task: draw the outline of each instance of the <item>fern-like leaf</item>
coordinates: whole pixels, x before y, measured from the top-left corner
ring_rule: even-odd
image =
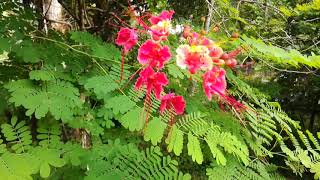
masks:
[[[153,118],[148,124],[145,131],[144,136],[144,140],[147,141],[151,140],[152,145],[157,145],[161,140],[164,134],[165,129],[167,128],[167,124],[166,124],[159,119],[161,118]]]
[[[187,143],[188,151],[188,155],[190,155],[191,156],[193,161],[197,162],[198,164],[202,164],[203,160],[203,155],[201,149],[200,143],[198,139],[189,132],[188,135],[188,145]]]
[[[77,42],[87,46],[91,49],[91,52],[92,56],[103,59],[107,59],[108,60],[112,59],[117,60],[121,58],[121,54],[119,50],[113,45],[108,43],[104,43],[102,40],[95,36],[87,32],[76,31],[72,31],[74,32],[71,32],[71,39]]]
[[[11,122],[10,124],[2,124],[1,126],[2,132],[4,135],[6,139],[11,145],[11,149],[18,153],[24,152],[28,151],[31,147],[32,140],[31,133],[28,126],[27,126],[25,121],[17,122],[17,118],[16,117],[12,117]]]
[[[97,97],[97,98],[102,99],[109,93],[119,88],[119,85],[116,83],[114,81],[110,76],[106,75],[104,76],[95,76],[87,80],[84,86],[87,90],[93,89],[94,92]]]
[[[104,100],[106,101],[105,106],[107,108],[111,108],[113,110],[114,114],[123,114],[127,112],[132,109],[135,105],[135,103],[134,102],[130,100],[130,98],[124,95],[119,95],[121,96],[117,96]]]
[[[15,180],[19,179],[28,180],[32,180],[32,174],[36,173],[38,169],[38,165],[37,161],[35,161],[33,156],[29,154],[26,153],[20,154],[11,153],[7,152],[0,156],[0,169],[1,179],[10,180]]]
[[[47,178],[50,174],[51,170],[50,166],[57,167],[61,167],[65,165],[65,162],[63,158],[61,158],[61,151],[60,151],[56,149],[50,149],[42,147],[37,147],[33,149],[32,149],[31,153],[37,161],[38,161],[39,165],[40,176],[43,178]]]
[[[73,119],[74,109],[81,107],[81,102],[79,98],[79,94],[78,90],[71,84],[67,82],[63,81],[50,81],[46,83],[39,87],[33,84],[32,81],[26,80],[19,80],[17,81],[11,82],[5,86],[11,94],[9,101],[15,104],[16,107],[21,105],[27,109],[26,115],[30,116],[34,113],[36,118],[39,119],[45,116],[49,111],[56,119],[61,119],[65,121]]]
[[[138,107],[131,110],[124,115],[119,119],[120,122],[123,126],[131,131],[137,131],[143,129],[145,123],[144,112],[143,114],[143,109],[139,107]]]
[[[182,130],[178,129],[176,125],[173,125],[171,128],[166,140],[166,142],[168,145],[167,149],[168,149],[169,152],[173,151],[175,154],[179,156],[182,152],[183,146],[183,137],[184,135]]]
[[[61,131],[59,125],[56,121],[51,121],[53,122],[46,121],[44,124],[41,120],[38,124],[37,132],[38,132],[37,138],[39,141],[39,145],[46,147],[54,147],[58,144],[60,143],[60,137]]]

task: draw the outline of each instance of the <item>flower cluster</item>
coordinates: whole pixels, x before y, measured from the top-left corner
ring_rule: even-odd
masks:
[[[235,58],[241,51],[241,49],[237,49],[228,53],[223,52],[223,49],[216,44],[215,42],[208,38],[195,32],[191,32],[191,28],[189,26],[185,26],[183,34],[185,44],[180,45],[176,50],[176,62],[179,67],[183,69],[187,69],[191,74],[195,74],[199,71],[206,71],[202,76],[203,82],[203,88],[207,97],[211,102],[213,94],[215,95],[230,105],[231,105],[237,109],[243,108],[244,106],[231,97],[227,96],[226,93],[227,92],[226,71],[221,67],[226,66],[232,68],[236,66],[237,62]]]
[[[169,46],[163,45],[170,33],[177,32],[172,30],[172,26],[171,22],[174,11],[166,11],[166,10],[157,15],[149,16],[148,23],[146,23],[140,18],[136,18],[138,24],[143,28],[139,30],[151,36],[139,47],[137,59],[141,66],[141,70],[135,84],[135,89],[139,90],[142,88],[146,88],[145,108],[148,116],[148,110],[152,104],[150,96],[153,93],[156,99],[161,100],[160,111],[162,113],[166,110],[170,110],[174,111],[176,115],[180,115],[184,113],[186,104],[183,97],[172,93],[164,94],[164,87],[168,85],[169,81],[165,73],[161,71],[169,61],[172,55]],[[190,26],[185,26],[182,35],[184,37],[183,42],[176,50],[176,60],[177,66],[183,69],[187,69],[191,75],[200,74],[202,77],[203,89],[209,101],[211,101],[213,96],[217,97],[221,100],[239,109],[243,107],[243,105],[227,95],[227,91],[226,72],[223,67],[227,67],[234,68],[238,62],[234,59],[241,51],[241,49],[237,49],[228,53],[224,52],[222,48],[215,42],[203,35],[191,31]],[[132,47],[136,45],[138,40],[137,29],[121,28],[116,39],[116,44],[123,47],[125,53],[129,52]]]
[[[211,40],[206,37],[199,34],[195,32],[191,33],[190,27],[187,26],[185,30],[183,35],[186,39],[186,43],[179,46],[176,51],[177,54],[176,57],[177,64],[180,68],[185,69],[187,68],[191,74],[195,74],[199,69],[204,71],[211,70],[215,66],[221,66],[226,65],[232,68],[236,65],[237,61],[233,58],[240,53],[240,51],[232,52],[228,54],[222,51],[224,50]]]
[[[156,16],[152,16],[149,18],[150,26],[146,26],[145,23],[139,20],[138,23],[145,29],[147,33],[151,35],[151,38],[145,41],[140,47],[138,51],[138,55],[137,59],[144,69],[140,71],[139,76],[136,81],[135,85],[135,89],[139,91],[142,87],[146,87],[146,93],[145,106],[150,105],[150,96],[152,92],[158,100],[161,100],[160,111],[162,113],[166,110],[173,110],[176,115],[180,115],[184,113],[186,103],[185,102],[183,96],[176,96],[173,92],[163,96],[162,95],[165,86],[169,84],[168,79],[165,73],[161,72],[166,63],[170,60],[171,56],[170,48],[167,46],[162,44],[163,41],[167,40],[167,36],[169,35],[171,27],[171,21],[174,11],[164,11]],[[136,31],[132,29],[126,28],[121,28],[119,32],[116,40],[116,44],[124,47],[124,51],[127,52],[135,45],[137,44],[137,38]],[[148,113],[147,115],[147,122],[148,120]],[[147,107],[144,108],[148,109]]]

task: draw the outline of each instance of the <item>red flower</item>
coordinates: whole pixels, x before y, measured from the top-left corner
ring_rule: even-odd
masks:
[[[211,100],[213,94],[220,96],[224,96],[224,95],[226,92],[227,83],[226,82],[225,73],[226,73],[224,69],[218,67],[214,67],[211,71],[206,72],[203,77],[203,86],[205,93],[209,100]]]
[[[174,11],[172,10],[169,11],[165,10],[161,12],[160,15],[156,16],[152,16],[149,20],[153,25],[155,25],[159,23],[160,21],[167,20],[171,21],[172,17],[174,13]]]
[[[149,30],[150,30],[151,34],[153,39],[157,41],[161,40],[165,40],[166,38],[169,34],[169,30],[171,27],[171,20],[174,13],[174,11],[172,10],[168,11],[164,10],[160,15],[156,16],[152,16],[149,20],[150,21],[152,25]]]
[[[181,96],[175,96],[175,94],[173,93],[169,93],[162,97],[161,103],[160,106],[160,112],[163,113],[165,109],[169,109],[173,108],[178,116],[184,113],[185,108],[186,104],[184,98]]]
[[[158,69],[162,69],[164,65],[164,63],[168,61],[171,57],[171,55],[170,50],[168,46],[163,46],[163,47],[159,44],[151,40],[147,40],[144,44],[141,45],[138,52],[138,59],[139,63],[143,65],[148,64],[153,67],[157,67]]]
[[[125,52],[128,52],[133,46],[137,44],[138,38],[138,36],[135,30],[127,28],[121,28],[119,32],[118,33],[117,39],[115,41],[117,45],[125,47],[124,48]]]
[[[168,80],[165,74],[161,72],[157,72],[155,73],[153,69],[149,66],[148,67],[141,71],[139,75],[141,76],[137,79],[135,86],[135,89],[139,89],[144,85],[146,85],[147,94],[151,94],[152,89],[157,99],[160,99],[161,95],[161,93],[163,90],[163,86],[165,86],[168,84]]]
[[[220,99],[229,105],[233,106],[236,110],[240,110],[245,108],[245,106],[232,97],[227,96],[226,93],[226,87],[227,85],[225,75],[225,70],[221,68],[217,67],[215,67],[210,71],[206,72],[203,77],[203,87],[206,95],[211,102],[212,96],[213,94],[218,95]]]

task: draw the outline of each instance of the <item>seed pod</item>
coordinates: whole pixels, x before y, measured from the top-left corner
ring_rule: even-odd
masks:
[[[239,38],[239,33],[235,32],[233,32],[231,38],[235,38],[235,39]]]
[[[211,32],[219,32],[219,30],[220,30],[218,26],[214,26],[211,30],[213,31]]]
[[[200,33],[200,34],[204,36],[205,35],[208,33],[203,29],[202,29]]]
[[[225,53],[221,55],[223,56],[219,57],[224,60],[228,60],[229,56],[229,55]]]
[[[183,33],[183,37],[186,38],[190,35],[191,31],[191,29],[189,25],[184,25]]]
[[[225,63],[228,67],[232,68],[236,67],[237,63],[236,59],[229,59],[225,61]]]

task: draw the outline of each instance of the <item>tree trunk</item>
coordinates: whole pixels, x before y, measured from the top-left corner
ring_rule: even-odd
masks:
[[[63,7],[62,6],[58,1],[59,0],[44,0],[43,7],[43,16],[45,19],[45,30],[47,30],[49,28],[54,29],[56,30],[64,33],[65,32],[70,28],[68,23],[64,21],[63,11]]]
[[[205,31],[208,32],[209,32],[211,22],[213,11],[214,0],[211,0],[209,4],[208,2],[208,13],[205,24]]]

